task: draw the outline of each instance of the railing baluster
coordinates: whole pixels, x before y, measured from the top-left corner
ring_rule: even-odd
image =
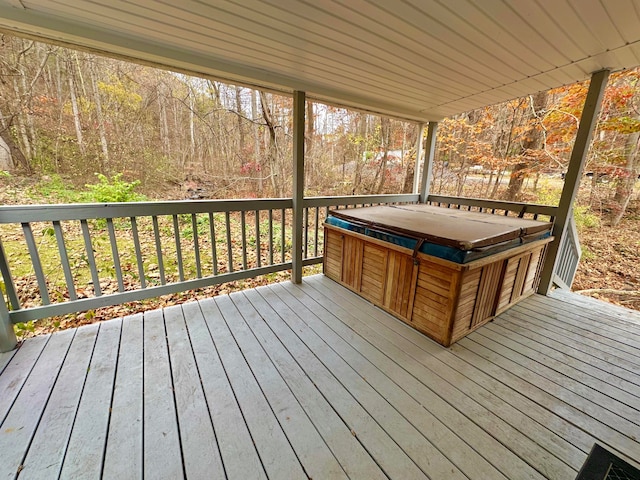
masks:
[[[284,207],[281,211],[281,263],[285,263],[285,210]]]
[[[261,267],[261,250],[260,227],[260,211],[256,209],[255,214],[255,225],[256,247],[256,255],[257,267]]]
[[[97,269],[92,243],[87,221],[88,220],[84,219],[80,221],[85,245],[85,249],[87,254],[87,261],[88,261],[91,273],[95,296],[101,296],[102,294],[99,277]]]
[[[115,231],[112,218],[107,218],[107,228],[110,241],[111,249],[118,286],[118,292],[124,292],[124,285],[118,250],[116,238]]]
[[[307,207],[308,208],[304,208],[304,237],[303,246],[304,244],[303,251],[303,259],[309,258],[308,257],[308,242],[309,220],[309,208]]]
[[[136,256],[136,260],[138,265],[138,271],[141,287],[142,289],[146,288],[146,282],[144,269],[144,265],[142,256],[140,243],[138,231],[136,218],[132,216],[130,219],[132,231],[132,234]]]
[[[156,254],[157,258],[161,284],[164,285],[166,284],[166,280],[164,267],[163,254],[162,250],[160,234],[159,230],[158,217],[153,214],[152,218],[155,240],[156,250]]]
[[[314,245],[314,256],[317,257],[318,255],[318,248],[319,226],[319,207],[315,207],[315,224]]]
[[[227,248],[228,262],[228,272],[234,272],[233,266],[232,245],[231,241],[230,220],[230,213],[225,211],[226,233]]]
[[[184,276],[183,259],[181,245],[179,224],[178,215],[174,213],[173,217],[173,221],[174,237],[176,249],[176,258],[178,269],[179,277],[180,281],[184,281]]]
[[[247,268],[247,254],[246,231],[246,223],[245,212],[244,209],[241,213],[241,233],[242,255],[242,266],[245,271]]]
[[[50,302],[46,281],[37,249],[35,241],[30,224],[28,223],[21,223],[22,227],[34,270],[41,295],[43,305],[48,305]]]
[[[211,241],[212,259],[213,275],[218,275],[217,254],[217,243],[216,239],[215,230],[214,216],[212,212],[208,212],[210,232]]]
[[[0,240],[0,272],[4,281],[5,289],[9,298],[11,305],[12,309],[16,310],[22,308],[18,297],[10,270],[10,269],[1,239]],[[0,298],[0,300],[4,301],[4,298]],[[2,297],[1,293],[0,297]]]
[[[197,221],[197,217],[196,213],[191,215],[191,220],[193,232],[194,253],[195,257],[197,278],[202,278],[201,259],[200,255],[199,240],[198,228]]]
[[[69,295],[70,300],[77,300],[77,296],[75,288],[74,281],[70,266],[62,229],[59,221],[53,221],[53,226],[55,234],[62,266]]]
[[[268,219],[269,244],[269,265],[273,265],[274,262],[273,257],[273,245],[274,247],[273,240],[273,210],[269,208]]]

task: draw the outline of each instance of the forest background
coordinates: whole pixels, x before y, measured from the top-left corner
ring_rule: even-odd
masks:
[[[0,203],[14,204],[151,199],[286,197],[291,195],[292,153],[292,98],[116,60],[2,34],[0,44]],[[431,193],[497,199],[557,205],[588,85],[583,82],[457,115],[440,121]],[[573,289],[640,310],[640,204],[637,181],[640,173],[640,68],[611,74],[574,212],[584,253]],[[307,101],[305,196],[412,192],[418,128],[414,123]]]

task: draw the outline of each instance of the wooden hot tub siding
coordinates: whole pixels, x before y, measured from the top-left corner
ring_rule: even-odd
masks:
[[[414,258],[412,250],[392,244],[359,233],[325,224],[324,274],[345,286],[414,327],[442,345],[449,346],[523,298],[536,291],[546,246],[553,238],[536,241],[465,264],[460,264],[421,253]]]

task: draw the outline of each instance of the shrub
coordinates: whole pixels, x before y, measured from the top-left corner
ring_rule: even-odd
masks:
[[[134,191],[136,187],[141,183],[137,180],[130,182],[126,182],[122,180],[122,174],[119,173],[110,178],[102,174],[96,174],[99,182],[95,184],[89,184],[85,185],[88,190],[85,195],[84,201],[101,203],[124,202],[129,202],[142,201],[147,200],[145,196]]]
[[[576,229],[581,230],[591,228],[599,227],[601,223],[599,216],[591,212],[590,208],[586,206],[574,206],[573,212],[576,225]]]

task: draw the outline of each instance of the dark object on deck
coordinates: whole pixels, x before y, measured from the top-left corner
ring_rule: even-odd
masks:
[[[585,463],[575,480],[640,480],[640,470],[631,465],[597,444],[594,445]]]

